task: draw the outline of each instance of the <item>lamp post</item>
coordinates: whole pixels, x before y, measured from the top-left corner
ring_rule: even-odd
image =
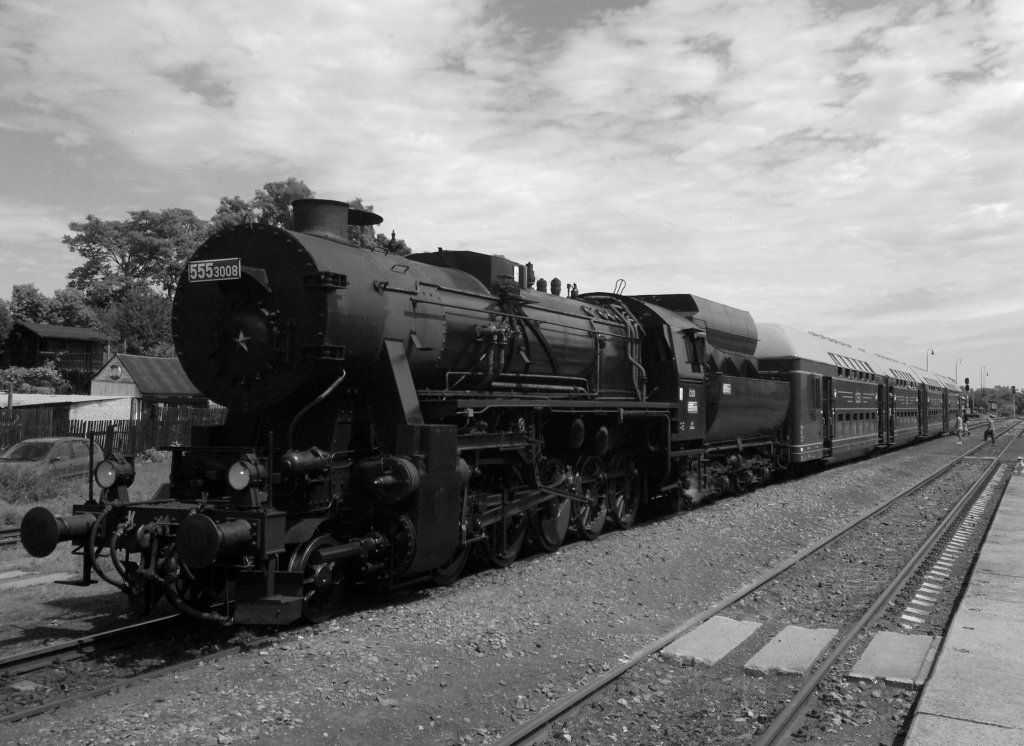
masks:
[[[959,364],[966,362],[962,359],[957,358],[955,365],[954,381],[958,388],[960,387],[958,377],[958,368]]]
[[[979,380],[981,385],[980,398],[979,405],[984,403],[985,376],[987,376],[988,371],[987,366],[982,366],[980,370],[979,376]]]
[[[926,371],[930,370],[929,369],[929,358],[935,354],[934,348],[929,348],[926,353]]]

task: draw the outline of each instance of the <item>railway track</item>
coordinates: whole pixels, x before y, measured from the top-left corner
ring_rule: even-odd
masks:
[[[785,582],[785,576],[801,572],[801,567],[828,553],[839,553],[838,545],[853,534],[885,521],[900,505],[916,499],[967,459],[996,456],[993,447],[984,441],[917,483],[818,543],[806,549],[712,607],[691,618],[576,691],[532,717],[496,742],[500,746],[563,742],[578,732],[584,742],[601,739],[585,724],[601,721],[617,705],[629,707],[631,698],[619,696],[624,693],[666,690],[664,651],[676,640],[713,618],[728,615],[740,620],[757,616],[758,597],[772,594],[772,587]],[[951,533],[996,474],[999,457],[946,511],[934,528],[856,615],[837,625],[841,637],[828,645],[814,668],[798,682],[788,679],[774,690],[777,697],[771,716],[749,712],[758,723],[742,735],[741,741],[770,746],[786,742],[806,718],[816,691],[840,660],[893,603],[898,593]],[[657,715],[651,715],[651,727],[659,730],[659,734],[618,734],[618,743],[674,742],[672,738],[658,738],[665,731]],[[699,687],[713,687],[714,672],[695,674]],[[686,716],[676,699],[663,719]],[[1003,448],[1011,442],[1006,430],[999,435]],[[709,695],[710,700],[729,696],[721,692]],[[736,671],[730,668],[723,678],[735,678]],[[686,738],[678,732],[671,734],[685,742]],[[976,531],[978,541],[985,531]],[[784,590],[774,593],[785,597]]]
[[[980,437],[975,437],[965,441],[965,447],[964,450],[968,451],[962,454],[965,456],[965,462],[969,463],[973,463],[976,467],[981,463],[979,458],[977,457],[979,454],[985,457],[991,457],[992,449],[988,444],[984,444],[983,449],[977,447],[972,450],[966,450],[971,446],[976,444],[980,446]],[[118,682],[114,682],[106,673],[102,673],[103,676],[108,676],[102,680],[106,683],[101,686],[106,687],[106,690],[96,690],[96,694],[113,689],[118,689],[130,686],[132,684],[142,680],[139,678],[126,678]],[[63,701],[59,702],[53,706],[59,706],[65,702],[70,701],[69,697],[83,698],[92,695],[84,694],[76,695],[63,696]],[[151,675],[155,675],[164,673],[172,669],[166,665],[162,664],[159,670],[155,669]],[[179,664],[181,666],[192,666],[196,665],[196,659]],[[694,626],[699,622],[698,617],[694,616],[690,621],[689,626]],[[674,741],[667,739],[666,738],[665,743],[672,743],[674,742],[685,743],[686,739]],[[587,742],[587,739],[573,738],[573,743],[579,743],[580,741]],[[645,741],[641,740],[640,743],[656,743],[656,740],[651,740]],[[92,674],[96,682],[99,683],[100,676]],[[616,648],[619,650],[629,650],[634,649],[632,647]],[[623,679],[627,678],[632,674],[628,672],[622,676]],[[346,648],[352,642],[347,639],[348,635],[346,635]],[[617,534],[616,536],[609,537],[612,542],[618,538]],[[750,596],[756,595],[759,591],[753,590]],[[381,694],[380,697],[390,697],[390,694]],[[349,621],[342,621],[341,625],[347,625]],[[464,596],[466,593],[466,588],[461,589]],[[32,727],[32,723],[26,723],[26,727]],[[702,514],[696,513],[693,515],[698,518]],[[375,664],[372,669],[378,669],[379,665]],[[392,609],[391,612],[394,613],[400,611],[396,609]],[[627,739],[621,737],[620,741],[621,743]],[[704,598],[715,598],[714,596],[710,595]],[[419,614],[419,612],[415,612],[413,619]],[[999,446],[1005,443],[1000,439]],[[909,480],[904,480],[903,485],[907,484]],[[769,564],[767,563],[761,566],[766,568]],[[394,712],[389,712],[389,716],[393,716]],[[838,475],[842,473],[838,470],[837,470],[836,474]],[[707,618],[707,613],[701,617],[703,618]],[[548,562],[548,558],[544,558],[544,562]],[[638,641],[637,645],[642,644],[642,641]],[[337,650],[332,650],[332,653],[337,653]],[[656,658],[656,654],[654,654],[650,657]],[[512,680],[510,676],[509,683],[511,685]],[[329,690],[322,687],[323,691],[327,691]],[[375,654],[379,654],[377,650],[375,648]],[[598,658],[594,658],[591,660],[601,660]],[[600,742],[600,740],[596,738],[595,742]],[[461,715],[458,721],[462,722]],[[677,631],[685,631],[682,629],[677,629]],[[635,671],[639,665],[632,669]],[[623,534],[623,536],[629,536],[629,534]],[[545,648],[545,655],[547,652],[547,648]],[[22,708],[27,711],[28,711],[28,708]],[[776,561],[777,557],[771,561]],[[532,644],[527,649],[532,648]],[[675,670],[680,670],[677,666]],[[506,686],[503,682],[502,687]],[[415,604],[412,608],[415,610]],[[244,705],[239,705],[240,707],[244,707]],[[724,500],[722,504],[726,504]],[[665,629],[664,625],[661,629]],[[539,644],[537,648],[541,648]],[[357,659],[354,663],[358,663]],[[730,741],[722,741],[724,743]],[[547,655],[542,656],[547,658]],[[753,574],[747,576],[751,577]],[[493,691],[488,689],[486,691]],[[440,640],[440,634],[438,638]],[[380,665],[384,665],[382,662]],[[600,666],[598,663],[598,669]],[[95,670],[94,668],[89,670]],[[880,492],[879,494],[884,494]],[[728,587],[727,585],[723,587]],[[220,653],[215,654],[220,655]]]
[[[9,528],[0,528],[0,546],[17,544],[20,540],[20,529],[16,527],[11,527]]]
[[[194,626],[176,627],[180,614],[170,614],[94,634],[41,646],[0,659],[0,686],[14,694],[0,701],[0,723],[13,723],[46,713],[79,700],[94,698],[115,690],[131,687],[150,679],[261,646],[272,636]]]
[[[73,639],[47,644],[0,659],[0,681],[18,694],[0,705],[0,722],[14,722],[52,710],[72,700],[87,696],[95,696],[126,684],[122,679],[106,685],[96,686],[86,682],[94,677],[85,675],[82,688],[67,684],[66,666],[110,653],[118,649],[134,645],[146,636],[166,628],[179,615],[173,614]],[[22,706],[22,704],[39,698],[30,696],[39,690],[63,693],[46,697],[45,701]],[[49,686],[56,671],[63,686]]]

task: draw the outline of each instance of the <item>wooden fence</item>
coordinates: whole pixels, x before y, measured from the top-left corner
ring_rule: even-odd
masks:
[[[0,413],[0,451],[26,438],[56,436],[68,436],[89,437],[92,433],[99,444],[105,448],[108,430],[113,434],[113,448],[130,455],[137,455],[150,449],[173,445],[190,445],[192,425],[215,425],[224,423],[226,412],[222,407],[204,408],[177,406],[168,406],[155,418],[142,418],[123,420],[70,420],[66,408],[55,407],[21,408]]]

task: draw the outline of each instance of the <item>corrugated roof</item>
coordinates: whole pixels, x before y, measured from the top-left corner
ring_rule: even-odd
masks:
[[[17,321],[15,325],[21,325],[40,337],[52,339],[72,339],[81,340],[110,341],[109,337],[102,332],[91,329],[44,324],[25,321]]]
[[[129,397],[102,395],[87,395],[33,394],[15,393],[11,395],[12,407],[26,406],[74,404],[104,401]],[[8,396],[5,392],[0,392],[0,408],[7,407]]]
[[[183,396],[202,397],[203,395],[192,383],[185,373],[178,359],[119,354],[117,358],[134,381],[143,395],[150,396]]]

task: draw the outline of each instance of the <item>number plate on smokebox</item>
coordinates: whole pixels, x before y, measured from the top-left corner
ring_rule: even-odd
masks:
[[[226,258],[213,260],[197,261],[190,261],[187,266],[189,282],[195,282],[229,280],[239,279],[241,275],[241,258]]]

